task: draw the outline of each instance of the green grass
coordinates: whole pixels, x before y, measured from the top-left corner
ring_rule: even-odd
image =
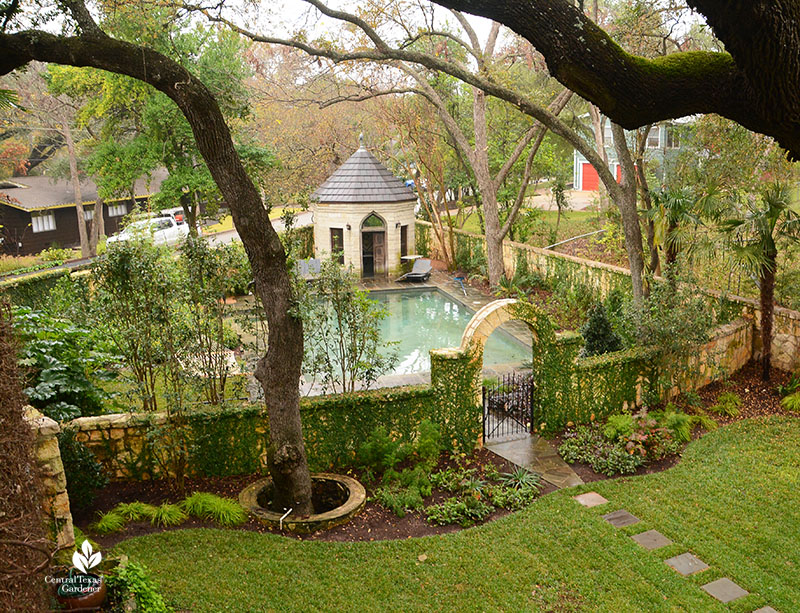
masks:
[[[782,611],[795,611],[800,598],[800,548],[796,545],[800,526],[800,444],[800,419],[773,418],[761,421],[748,420],[722,428],[689,445],[680,464],[667,472],[588,485],[547,495],[527,509],[487,525],[450,535],[409,540],[368,543],[303,542],[268,534],[227,530],[179,530],[136,538],[120,543],[115,550],[147,565],[177,609],[195,611],[603,611],[610,612],[725,611],[748,612],[768,604]],[[726,575],[752,594],[727,606],[718,603],[700,589],[700,585]],[[663,563],[664,559],[689,550],[713,567],[693,577],[683,578]],[[647,553],[627,537],[654,527],[676,544]],[[641,523],[618,531],[599,516],[622,507],[642,519]],[[607,505],[585,510],[570,497],[593,489],[612,501]]]
[[[605,220],[598,216],[598,212],[582,210],[583,211],[568,211],[562,216],[557,237],[557,241],[563,240],[600,229]],[[532,228],[530,237],[526,243],[539,247],[550,245],[551,231],[555,230],[557,219],[557,212],[540,210],[537,222]],[[478,214],[473,212],[467,219],[462,229],[465,231],[482,234]]]
[[[233,230],[234,229],[232,217],[231,215],[224,215],[219,221],[219,223],[205,227],[203,232],[206,234],[210,234]],[[271,221],[279,218],[283,215],[284,207],[274,208],[270,211],[269,217]],[[299,209],[289,209],[296,213],[299,212]]]

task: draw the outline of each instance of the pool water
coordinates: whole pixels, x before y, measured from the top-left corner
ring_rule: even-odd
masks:
[[[430,349],[452,347],[459,347],[463,332],[475,312],[461,303],[436,290],[414,290],[410,291],[370,291],[370,298],[378,301],[386,307],[390,315],[382,321],[381,336],[384,340],[397,342],[392,349],[397,351],[398,361],[394,370],[390,374],[396,375],[430,371]],[[531,360],[531,350],[504,330],[496,330],[487,341],[484,352],[484,365],[518,363]]]

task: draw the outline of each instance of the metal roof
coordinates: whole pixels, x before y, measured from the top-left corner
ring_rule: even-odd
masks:
[[[0,187],[0,203],[22,210],[29,211],[71,207],[75,206],[74,195],[71,179],[65,178],[52,178],[48,176],[23,176],[10,179],[0,182],[5,185]],[[162,182],[168,175],[165,169],[161,169],[154,172],[150,179],[141,178],[135,182],[133,194],[137,197],[143,197],[157,192]],[[83,180],[81,186],[81,194],[84,204],[94,204],[97,198],[97,187],[92,180]],[[126,200],[129,198],[119,198],[107,201]]]
[[[312,195],[312,199],[324,203],[382,203],[416,201],[416,195],[402,180],[396,177],[362,145],[359,149],[332,174]]]

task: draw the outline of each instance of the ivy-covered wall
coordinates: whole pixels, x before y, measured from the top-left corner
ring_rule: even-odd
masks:
[[[428,385],[307,398],[301,400],[302,423],[311,470],[342,469],[352,465],[357,449],[378,426],[383,426],[394,436],[408,439],[414,436],[420,421],[428,419],[440,425],[446,445],[453,450],[469,450],[475,444],[480,425],[480,408],[473,405],[439,403],[434,389]],[[266,466],[267,416],[263,406],[251,405],[212,412],[195,412],[188,417],[191,447],[189,474],[201,476],[216,476],[257,472]],[[164,419],[164,414],[117,414],[78,418],[68,424],[78,430],[76,437],[93,451],[113,480],[151,478],[157,476],[158,470],[152,454],[152,446],[161,444],[156,434]]]

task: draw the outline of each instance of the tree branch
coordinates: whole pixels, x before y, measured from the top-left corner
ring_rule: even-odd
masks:
[[[531,42],[545,58],[551,74],[563,84],[600,107],[604,114],[623,127],[633,129],[649,123],[700,113],[717,113],[735,121],[747,128],[776,138],[792,157],[800,157],[800,46],[796,42],[800,36],[800,5],[792,0],[777,0],[754,2],[710,0],[689,0],[688,4],[704,15],[730,53],[682,52],[650,60],[628,54],[568,0],[436,0],[443,6],[476,14],[501,22]],[[753,32],[758,32],[758,44],[754,44]]]

